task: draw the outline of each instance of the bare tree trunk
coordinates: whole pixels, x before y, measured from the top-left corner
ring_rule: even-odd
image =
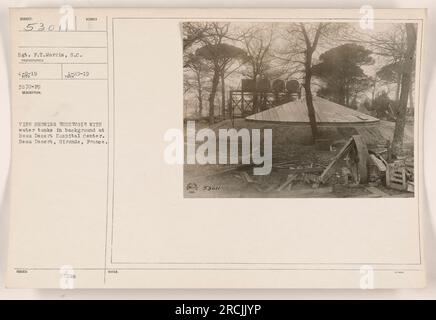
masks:
[[[311,129],[313,142],[315,142],[316,138],[318,137],[318,133],[314,107],[313,102],[313,98],[311,90],[311,86],[312,70],[311,66],[312,62],[312,52],[309,48],[306,53],[305,76],[305,80],[304,85],[305,91],[306,103],[308,111],[308,115]]]
[[[346,104],[346,99],[345,88],[340,88],[339,93],[338,101],[337,102],[342,105],[345,106]]]
[[[414,89],[412,84],[410,85],[409,98],[409,108],[414,109],[414,102],[413,89]],[[411,79],[412,81],[413,83],[413,79]]]
[[[215,121],[215,116],[214,112],[215,106],[215,98],[219,81],[220,75],[219,70],[216,66],[214,72],[214,73],[212,81],[212,86],[211,91],[209,97],[209,124],[213,124]]]
[[[321,22],[317,29],[312,43],[308,36],[307,32],[303,24],[300,24],[301,30],[305,40],[306,45],[305,64],[304,62],[305,70],[305,80],[304,84],[306,100],[306,105],[308,110],[308,114],[312,135],[313,142],[314,144],[318,136],[318,130],[316,120],[315,111],[313,103],[313,98],[311,89],[312,67],[312,57],[315,50],[318,44],[321,33],[323,26]]]
[[[396,94],[395,98],[397,102],[400,98],[400,94],[402,83],[402,76],[401,72],[400,72],[397,77],[397,81]]]
[[[412,76],[413,68],[413,60],[415,52],[416,44],[416,31],[413,24],[407,23],[406,26],[407,44],[405,60],[402,70],[401,86],[401,90],[398,109],[398,115],[396,120],[394,134],[392,144],[392,151],[393,155],[397,156],[401,154],[403,145],[405,122],[406,124],[406,117],[408,98],[409,93],[411,85]]]
[[[373,106],[375,99],[376,87],[377,83],[377,79],[375,77],[373,83],[372,97],[371,102],[371,106]]]
[[[223,115],[225,114],[226,99],[225,90],[225,76],[224,71],[222,71],[220,76],[221,80],[221,110],[220,114]]]
[[[198,100],[199,104],[198,109],[200,119],[202,117],[203,107],[202,87],[201,84],[201,73],[199,72],[198,71],[196,75],[197,77],[198,95]]]
[[[255,113],[260,112],[259,106],[258,95],[256,91],[255,90],[252,94],[252,100],[253,110]],[[257,73],[253,73],[253,77],[252,78],[255,83],[256,83],[257,77]]]
[[[199,91],[199,98],[198,96],[199,104],[199,109],[198,107],[199,117],[201,118],[203,114],[203,102],[201,88]]]
[[[345,106],[350,107],[350,97],[349,88],[349,84],[346,84],[345,89]]]

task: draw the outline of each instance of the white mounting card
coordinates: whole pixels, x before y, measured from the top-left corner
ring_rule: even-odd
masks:
[[[261,9],[66,8],[15,8],[10,10],[11,56],[10,81],[12,117],[12,159],[9,188],[10,200],[10,223],[7,286],[13,288],[399,288],[426,286],[422,243],[423,189],[423,99],[421,75],[426,11],[422,9],[345,10]]]

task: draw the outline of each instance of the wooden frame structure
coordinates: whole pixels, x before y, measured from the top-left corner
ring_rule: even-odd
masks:
[[[295,100],[297,98],[297,94],[293,94],[286,92],[276,92],[272,91],[264,92],[256,92],[237,90],[231,90],[229,100],[229,113],[231,117],[238,116],[243,117],[251,115],[261,111],[266,110],[278,105],[291,101]]]

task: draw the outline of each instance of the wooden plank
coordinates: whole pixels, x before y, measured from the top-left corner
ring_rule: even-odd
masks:
[[[375,165],[378,169],[378,170],[382,172],[386,172],[386,166],[384,162],[379,158],[375,155],[374,154],[370,154],[369,156],[371,160]]]
[[[298,168],[292,169],[288,167],[284,166],[273,166],[272,170],[282,171],[286,171],[290,173],[322,173],[324,169],[322,167],[304,168]]]
[[[330,175],[330,172],[335,165],[338,160],[344,156],[346,152],[348,152],[350,147],[351,148],[354,144],[354,139],[350,138],[347,142],[333,159],[329,164],[321,175],[320,178],[320,183],[324,183]]]
[[[243,179],[248,183],[258,183],[250,177],[247,172],[241,172],[240,174]]]
[[[292,174],[290,175],[289,175],[286,181],[279,186],[276,190],[277,191],[281,191],[287,187],[292,184],[292,182],[296,179],[297,175],[296,174]]]
[[[365,143],[360,135],[353,135],[352,137],[354,140],[357,149],[358,161],[358,169],[360,181],[362,183],[366,183],[368,177],[367,168],[368,150]]]
[[[388,170],[386,176],[386,185],[394,189],[400,190],[402,191],[407,190],[408,184],[407,186],[406,175],[406,171],[405,167],[398,167],[398,164],[394,163],[395,164],[389,164],[388,166]]]

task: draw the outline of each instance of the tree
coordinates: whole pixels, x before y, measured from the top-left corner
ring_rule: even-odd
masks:
[[[194,74],[194,80],[192,84],[189,81],[185,75],[185,78],[188,82],[189,87],[193,87],[197,90],[198,108],[198,113],[200,117],[202,117],[203,111],[203,86],[202,81],[203,83],[203,77],[205,70],[207,66],[201,57],[197,55],[191,53],[191,54],[187,55],[185,60],[185,68],[189,69]]]
[[[337,37],[339,32],[345,25],[338,23],[293,23],[287,25],[283,37],[286,42],[286,49],[279,53],[280,59],[293,65],[300,65],[299,71],[293,70],[292,73],[299,72],[303,75],[303,86],[305,90],[305,97],[309,120],[312,134],[313,142],[318,138],[318,130],[316,121],[312,90],[311,90],[313,71],[313,64],[312,66],[313,55],[317,49],[320,41],[328,39],[334,33]]]
[[[319,94],[327,97],[340,104],[350,107],[353,100],[356,99],[358,94],[368,89],[372,83],[371,79],[365,74],[361,66],[374,63],[374,59],[370,56],[371,51],[366,49],[362,46],[354,44],[344,44],[331,49],[321,54],[319,58],[321,62],[313,67],[313,74],[320,78],[324,82],[325,86],[318,91]]]
[[[246,55],[244,50],[240,48],[230,45],[226,43],[222,43],[222,38],[219,37],[219,42],[215,44],[208,44],[196,50],[196,55],[203,58],[209,62],[213,71],[212,84],[211,91],[209,97],[209,123],[213,124],[215,120],[215,116],[214,112],[215,108],[215,98],[220,78],[225,77],[224,73],[229,64],[235,60],[233,59],[244,59]],[[221,86],[224,86],[223,82]]]
[[[366,34],[360,33],[355,30],[354,35],[348,40],[366,44],[366,45],[370,47],[374,54],[379,56],[383,60],[385,65],[377,71],[377,77],[379,80],[388,84],[396,84],[395,100],[399,100],[403,71],[403,64],[406,59],[407,41],[406,28],[406,24],[395,24],[389,29],[373,34]],[[412,71],[412,78],[414,73]]]
[[[387,60],[386,65],[380,69],[378,75],[388,82],[397,84],[396,89],[396,113],[394,135],[392,143],[392,151],[394,155],[400,155],[402,151],[407,108],[407,100],[410,99],[411,107],[413,104],[413,85],[416,45],[416,25],[408,23],[404,24],[397,24],[389,32],[382,32],[369,36],[369,40],[365,42],[372,48],[374,53]]]
[[[239,69],[241,68],[241,66],[245,64],[247,59],[246,54],[246,53],[241,51],[240,54],[238,54],[235,60],[240,63],[238,64],[240,65],[234,66],[231,62],[227,64],[228,65],[223,68],[222,68],[220,76],[221,82],[221,115],[224,115],[226,110],[226,105],[225,84],[225,80],[231,75]]]
[[[376,117],[380,119],[385,119],[390,120],[395,118],[395,114],[394,107],[395,109],[394,101],[391,100],[388,95],[386,91],[384,91],[376,97],[375,98],[370,109],[375,111],[376,113]]]
[[[396,84],[395,100],[399,100],[402,75],[402,65],[404,61],[406,53],[406,32],[404,24],[397,24],[390,31],[379,33],[370,37],[369,45],[371,46],[374,53],[386,59],[386,65],[381,68],[377,73],[377,76],[382,80],[388,83]]]
[[[376,76],[382,81],[389,84],[391,83],[395,83],[396,85],[396,89],[395,100],[399,100],[401,84],[402,70],[401,64],[399,62],[395,62],[393,63],[387,64],[385,65],[377,71]]]
[[[185,22],[183,25],[183,49],[185,53],[189,48],[197,43],[204,41],[204,40],[212,30],[212,24],[208,23]]]
[[[406,50],[403,64],[402,65],[401,91],[398,106],[398,112],[395,124],[394,134],[392,144],[392,152],[396,157],[402,153],[403,142],[406,119],[407,106],[409,94],[412,86],[413,71],[415,63],[415,58],[417,35],[415,25],[410,23],[405,23],[406,37]]]
[[[271,51],[273,42],[274,30],[274,25],[268,26],[258,26],[251,27],[243,33],[241,41],[245,49],[247,56],[247,70],[243,74],[247,77],[255,81],[261,76],[266,76],[271,67],[272,56]],[[258,97],[256,91],[253,94],[253,108],[258,111]]]
[[[260,75],[266,74],[269,70],[271,66],[270,64],[272,59],[271,52],[271,47],[273,43],[274,30],[272,25],[270,26],[255,26],[243,33],[241,42],[242,42],[246,52],[248,69],[247,76],[254,80]]]
[[[325,24],[319,23],[315,29],[315,33],[312,41],[309,36],[309,34],[304,24],[300,24],[301,30],[304,37],[306,47],[305,54],[305,65],[304,63],[305,77],[304,85],[305,91],[306,103],[308,110],[308,115],[312,132],[313,139],[315,140],[318,135],[315,113],[313,102],[313,98],[311,89],[312,69],[312,58],[318,44],[322,31],[325,27]]]
[[[342,25],[343,24],[322,23],[305,23],[291,24],[286,30],[285,40],[288,42],[287,47],[288,62],[289,61],[294,64],[300,64],[302,67],[303,81],[303,85],[305,93],[307,111],[311,128],[313,141],[314,143],[318,135],[318,128],[316,123],[315,108],[313,104],[312,85],[313,66],[312,65],[313,55],[316,50],[321,39],[325,39],[330,35],[338,32]]]

